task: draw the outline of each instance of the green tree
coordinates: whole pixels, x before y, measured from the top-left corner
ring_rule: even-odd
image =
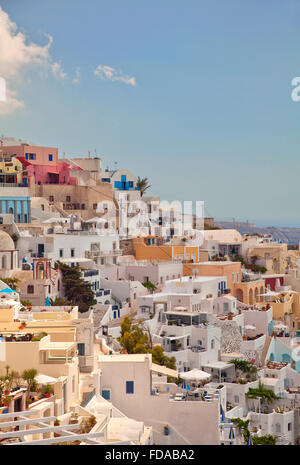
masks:
[[[170,357],[166,356],[164,352],[162,347],[159,345],[155,345],[153,349],[150,351],[152,354],[152,362],[157,364],[160,365],[166,366],[168,368],[176,370],[176,358],[174,357]]]
[[[146,287],[149,291],[154,292],[154,291],[156,288],[156,286],[150,281],[146,281],[142,283],[144,287]]]
[[[63,286],[66,300],[71,304],[78,307],[81,313],[87,312],[91,306],[96,304],[97,302],[94,296],[94,293],[89,284],[85,282],[82,277],[81,268],[77,266],[75,267],[71,267],[58,261],[55,265],[55,267],[60,269],[62,273]]]
[[[13,290],[17,291],[18,290],[18,286],[19,280],[18,278],[1,278],[1,282],[2,281],[6,284]]]
[[[272,390],[264,388],[264,386],[260,383],[258,388],[249,388],[248,392],[245,394],[247,398],[261,398],[263,403],[266,402],[269,404],[273,403],[273,401],[279,399],[279,397]]]
[[[126,316],[121,324],[121,335],[118,340],[121,346],[128,354],[139,353],[146,353],[149,349],[149,343],[147,334],[145,334],[143,327],[142,320],[135,324],[132,323],[132,319],[130,317]]]
[[[26,369],[28,370],[24,370],[22,374],[22,378],[26,381],[27,385],[28,394],[36,388],[36,384],[35,377],[36,377],[38,373],[36,369]]]
[[[239,434],[243,434],[244,441],[247,443],[250,435],[250,432],[248,427],[250,420],[245,420],[245,421],[238,417],[236,418],[232,418],[231,421],[237,426]]]
[[[176,369],[176,361],[175,357],[169,357],[164,354],[163,348],[159,345],[157,345],[152,348],[152,343],[151,338],[147,329],[141,320],[135,324],[132,323],[132,319],[126,315],[121,324],[121,335],[118,340],[121,346],[128,354],[141,353],[151,353],[153,363],[165,366],[172,369]]]
[[[147,190],[151,188],[151,186],[149,182],[148,178],[142,178],[138,177],[136,183],[136,188],[137,186],[141,193],[141,198]]]
[[[66,306],[70,305],[70,302],[64,298],[60,296],[58,296],[54,299],[50,298],[50,305],[53,306]]]
[[[261,437],[255,436],[253,436],[252,439],[254,445],[276,445],[277,439],[277,438],[269,434],[268,435],[260,436]]]
[[[30,306],[32,306],[32,303],[30,301],[26,300],[21,300],[21,304],[25,307]]]
[[[238,359],[234,359],[227,362],[230,364],[234,364],[235,366],[235,368],[238,374],[242,373],[246,373],[250,375],[252,375],[253,378],[256,378],[257,368],[251,361]]]

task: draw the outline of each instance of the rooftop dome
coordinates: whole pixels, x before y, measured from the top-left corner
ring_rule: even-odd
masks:
[[[8,233],[5,232],[0,230],[0,251],[15,250],[15,247],[14,242]]]

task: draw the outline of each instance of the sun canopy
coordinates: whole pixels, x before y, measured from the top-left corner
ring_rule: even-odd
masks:
[[[204,371],[197,369],[193,369],[187,372],[181,373],[180,372],[180,377],[183,379],[190,380],[201,381],[209,379],[211,376],[210,374]]]
[[[44,374],[39,374],[35,377],[35,382],[36,380],[37,384],[55,384],[57,382],[57,378],[52,377]]]
[[[161,374],[173,377],[178,377],[178,375],[177,371],[154,363],[152,363],[151,370],[152,371]]]

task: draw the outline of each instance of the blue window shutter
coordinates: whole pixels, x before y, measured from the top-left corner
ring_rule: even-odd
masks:
[[[102,397],[107,400],[110,400],[110,390],[106,389],[103,389],[102,392]]]
[[[134,392],[134,382],[132,381],[126,381],[126,394],[133,394]]]
[[[78,343],[77,346],[78,351],[78,355],[83,356],[85,355],[85,344],[83,343]]]

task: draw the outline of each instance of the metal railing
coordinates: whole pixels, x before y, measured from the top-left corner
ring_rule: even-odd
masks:
[[[86,407],[91,400],[94,396],[96,392],[96,388],[94,388],[82,402],[81,404],[80,404],[82,408]]]

